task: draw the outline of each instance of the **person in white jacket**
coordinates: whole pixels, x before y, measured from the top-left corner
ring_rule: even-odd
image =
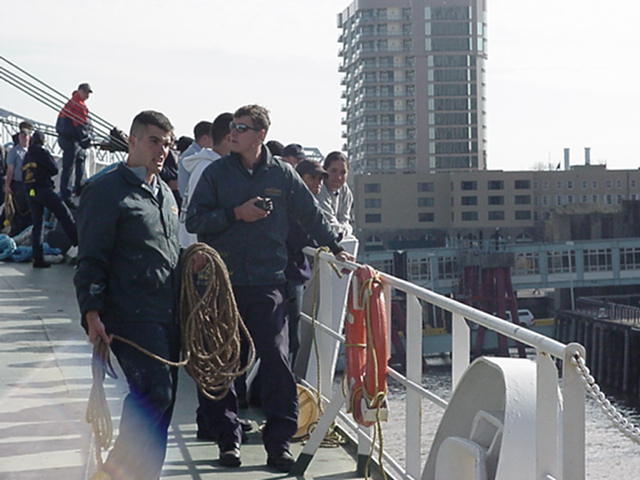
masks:
[[[182,162],[184,167],[189,174],[189,181],[184,193],[179,220],[179,240],[181,248],[187,248],[197,241],[197,235],[187,232],[185,225],[186,215],[191,195],[194,192],[203,171],[212,163],[222,157],[230,153],[230,129],[229,125],[233,118],[231,113],[226,112],[217,116],[212,124],[211,131],[211,135],[213,145],[211,149],[205,148],[190,156],[185,157]]]

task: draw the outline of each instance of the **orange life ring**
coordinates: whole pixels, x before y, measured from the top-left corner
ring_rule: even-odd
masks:
[[[388,338],[387,320],[382,283],[377,271],[366,265],[355,271],[348,297],[348,312],[345,324],[346,380],[349,393],[349,402],[348,411],[352,413],[355,421],[364,426],[374,425],[375,421],[370,415],[365,419],[366,410],[377,410],[384,405],[387,391],[387,384]]]

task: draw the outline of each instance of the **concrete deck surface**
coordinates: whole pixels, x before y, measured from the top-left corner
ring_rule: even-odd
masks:
[[[5,480],[86,480],[95,470],[95,465],[90,427],[83,419],[91,385],[91,348],[79,324],[79,316],[72,281],[73,267],[62,264],[43,270],[33,270],[31,264],[0,263],[0,479]],[[181,372],[177,404],[169,435],[169,448],[162,478],[175,480],[198,479],[266,479],[287,477],[265,466],[266,457],[258,432],[250,433],[250,443],[242,447],[242,466],[237,469],[225,469],[217,465],[218,448],[211,443],[196,440],[195,418],[196,398],[194,384],[185,372]],[[342,448],[321,448],[309,467],[306,477],[325,480],[358,478],[354,459]],[[119,419],[121,404],[126,388],[121,379],[116,381],[107,379],[105,388],[115,426]],[[301,444],[292,444],[294,456],[301,448]]]

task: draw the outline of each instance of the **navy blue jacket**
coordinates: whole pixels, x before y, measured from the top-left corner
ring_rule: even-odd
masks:
[[[115,322],[124,323],[148,322],[171,323],[176,320],[177,293],[179,285],[178,268],[180,251],[177,234],[178,230],[178,210],[171,189],[158,178],[160,188],[157,197],[152,194],[151,188],[124,164],[119,164],[116,168],[87,184],[83,190],[78,210],[77,224],[79,241],[78,265],[74,280],[79,305],[83,319],[88,310],[98,310],[106,327]]]
[[[52,177],[58,173],[58,169],[51,154],[41,145],[31,145],[25,155],[22,168],[23,172],[23,181],[27,188],[35,187],[38,188],[45,188],[54,189],[54,184]]]
[[[286,242],[288,258],[285,274],[287,281],[298,285],[303,284],[310,279],[312,274],[310,265],[307,257],[302,250],[307,246],[316,246],[307,234],[297,222],[291,222],[289,226],[289,234]]]
[[[186,221],[187,231],[198,234],[198,239],[210,245],[218,251],[228,267],[233,285],[243,286],[284,284],[286,280],[284,271],[287,264],[287,249],[286,244],[290,221],[297,221],[313,240],[320,245],[326,245],[335,253],[342,251],[336,240],[315,199],[299,176],[289,164],[273,157],[263,145],[261,158],[251,174],[242,164],[240,156],[233,153],[218,160],[205,169],[189,203]],[[271,198],[274,209],[266,218],[253,222],[237,221],[232,209],[257,196]]]

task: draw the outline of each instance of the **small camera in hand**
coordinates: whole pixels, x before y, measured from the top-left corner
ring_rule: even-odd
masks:
[[[271,199],[269,198],[258,199],[254,204],[255,206],[265,211],[270,212],[273,210],[273,203]]]

